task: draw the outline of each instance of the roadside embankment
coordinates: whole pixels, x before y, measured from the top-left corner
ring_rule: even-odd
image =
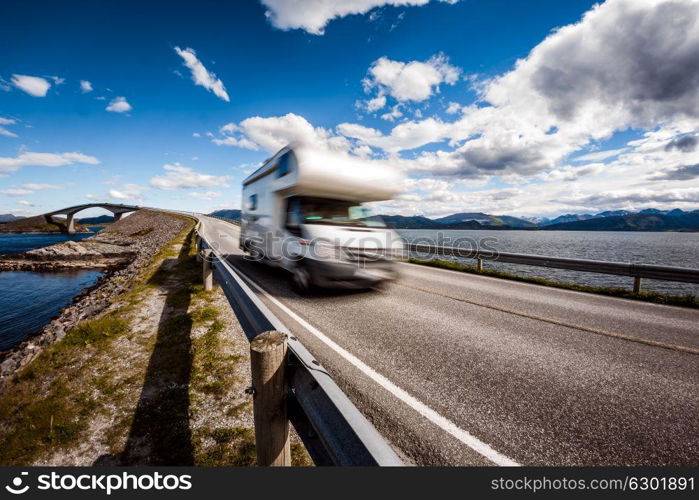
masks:
[[[114,297],[125,290],[130,279],[137,275],[159,249],[190,224],[191,220],[178,216],[145,210],[140,210],[92,237],[80,242],[66,242],[0,259],[0,270],[35,270],[48,271],[79,267],[106,267],[106,273],[94,287],[85,290],[73,299],[73,303],[62,311],[60,315],[34,335],[12,350],[0,353],[0,387],[7,376],[29,362],[46,346],[60,339],[81,320],[91,317],[105,309]]]
[[[59,466],[82,465],[151,465],[248,466],[256,463],[252,397],[244,391],[250,384],[249,343],[220,286],[205,292],[202,283],[202,264],[196,262],[192,219],[173,217],[182,224],[179,233],[146,258],[131,275],[113,273],[111,281],[120,287],[109,292],[107,307],[66,329],[61,339],[47,345],[35,359],[8,377],[0,392],[0,465],[44,465]],[[312,465],[297,436],[292,433],[292,464]],[[124,220],[141,217],[143,210]],[[160,224],[170,223],[158,215]]]

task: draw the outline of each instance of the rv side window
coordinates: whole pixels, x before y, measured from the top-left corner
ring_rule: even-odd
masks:
[[[257,194],[254,194],[249,196],[248,203],[248,209],[252,211],[256,210],[257,206]]]
[[[277,178],[282,177],[286,175],[290,172],[290,168],[289,161],[290,153],[285,153],[279,160],[277,167]]]

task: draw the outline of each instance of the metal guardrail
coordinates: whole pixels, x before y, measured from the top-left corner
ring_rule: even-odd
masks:
[[[201,235],[197,224],[196,233],[203,248],[212,248],[214,276],[235,312],[249,340],[262,332],[274,330],[288,334],[288,373],[289,387],[288,412],[289,418],[316,465],[361,466],[399,466],[404,464],[378,432],[359,411],[336,384],[328,373],[301,343],[248,286],[246,279],[214,248]]]
[[[455,247],[445,247],[423,243],[413,243],[407,242],[406,247],[409,252],[443,255],[472,259],[476,259],[478,270],[482,269],[482,261],[491,261],[578,271],[634,277],[634,292],[640,292],[640,279],[642,278],[692,283],[699,283],[699,269],[694,269],[666,266],[613,262],[566,258],[475,250]]]

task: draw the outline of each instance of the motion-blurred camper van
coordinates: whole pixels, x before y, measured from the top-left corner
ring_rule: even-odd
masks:
[[[387,200],[393,197],[401,176],[394,168],[368,165],[360,159],[327,152],[322,152],[303,146],[286,146],[243,181],[243,209],[241,217],[240,247],[254,258],[290,271],[297,289],[305,290],[314,285],[324,287],[369,288],[396,277],[394,257],[402,252],[402,240],[394,231],[387,229],[381,219],[371,214],[362,202]]]

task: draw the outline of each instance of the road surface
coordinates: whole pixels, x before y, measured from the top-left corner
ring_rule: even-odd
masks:
[[[383,290],[363,292],[329,292],[300,296],[292,290],[286,272],[245,260],[238,248],[238,227],[215,219],[202,218],[202,232],[208,241],[217,241],[228,260],[255,284],[261,298],[332,374],[338,384],[406,461],[420,465],[628,465],[699,464],[699,311],[593,295],[409,264],[399,264],[400,279]]]

